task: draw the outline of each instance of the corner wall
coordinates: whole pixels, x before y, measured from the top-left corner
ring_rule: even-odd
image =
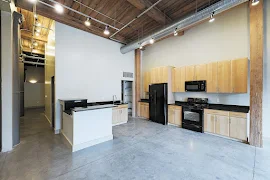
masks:
[[[59,99],[82,98],[88,99],[88,102],[107,101],[113,101],[113,95],[116,95],[118,99],[121,99],[121,80],[126,80],[133,81],[134,78],[123,78],[123,72],[130,72],[134,74],[134,51],[126,54],[121,54],[120,50],[121,44],[112,41],[71,27],[60,23],[56,22],[55,35],[56,42],[55,53],[55,76],[56,98],[56,130],[61,128],[61,119]]]

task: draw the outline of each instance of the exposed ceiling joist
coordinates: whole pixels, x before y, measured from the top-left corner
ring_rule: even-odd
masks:
[[[156,21],[161,24],[165,24],[169,22],[172,22],[172,19],[166,15],[166,14],[161,11],[156,7],[155,7],[146,13],[149,17],[150,17]],[[152,3],[147,0],[127,0],[127,1],[138,9],[140,10],[144,10],[152,6]]]
[[[26,31],[21,31],[21,36],[23,39],[27,39],[31,40],[32,38],[32,32]],[[47,38],[39,37],[33,37],[34,40],[43,42],[47,43]]]
[[[24,46],[23,47],[23,51],[28,52],[37,53],[35,54],[40,54],[44,55],[45,53],[45,51],[44,50],[34,49],[31,51],[31,48]]]

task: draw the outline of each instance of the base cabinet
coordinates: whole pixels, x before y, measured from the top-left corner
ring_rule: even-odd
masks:
[[[207,132],[215,134],[232,138],[244,141],[247,141],[247,114],[245,113],[238,113],[225,111],[213,110],[205,109],[204,112],[204,131]]]
[[[178,125],[176,126],[182,127],[182,108],[181,106],[177,106],[169,105],[168,108],[168,122],[169,124]]]
[[[139,102],[139,117],[146,118],[144,119],[149,119],[149,103],[141,102]]]
[[[115,125],[124,124],[122,123],[127,123],[128,119],[128,105],[120,105],[117,107],[113,108],[112,117],[112,123],[113,127]]]

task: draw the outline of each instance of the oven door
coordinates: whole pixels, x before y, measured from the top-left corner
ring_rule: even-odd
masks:
[[[183,116],[182,123],[183,128],[184,128],[200,132],[204,131],[203,130],[202,125],[203,127],[203,110],[197,110],[187,107],[183,107],[183,113],[182,111]]]

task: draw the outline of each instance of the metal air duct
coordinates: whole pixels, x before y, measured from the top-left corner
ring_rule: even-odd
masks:
[[[232,8],[236,6],[246,2],[250,0],[222,0],[218,2],[182,20],[175,22],[155,32],[154,33],[139,40],[134,41],[120,48],[121,53],[125,54],[126,53],[139,48],[141,44],[144,45],[149,44],[149,40],[153,38],[156,40],[167,36],[170,34],[174,33],[174,31],[177,27],[177,31],[180,31],[197,23],[204,20],[209,19],[211,14],[215,11],[215,15]]]

